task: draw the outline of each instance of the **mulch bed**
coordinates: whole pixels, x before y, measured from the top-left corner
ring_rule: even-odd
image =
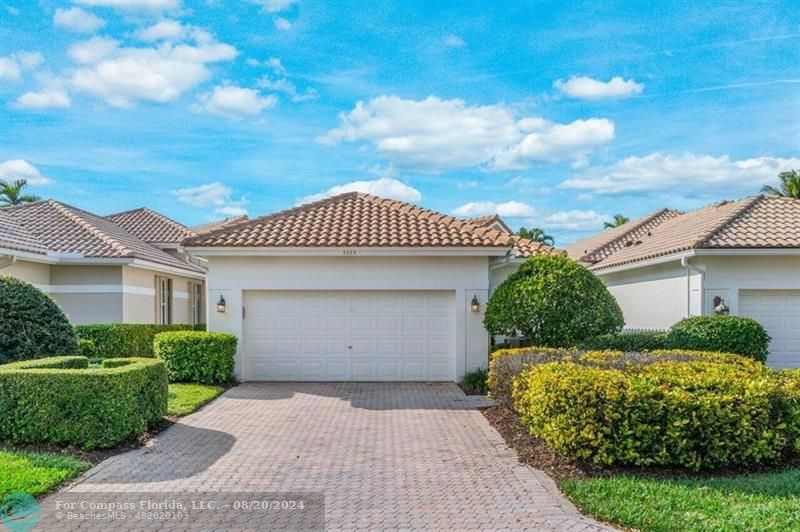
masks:
[[[543,471],[558,483],[568,479],[582,479],[619,474],[625,474],[670,479],[729,476],[734,476],[751,473],[767,473],[800,468],[800,457],[774,464],[696,472],[683,469],[666,468],[618,467],[604,467],[588,462],[566,458],[553,451],[543,440],[530,434],[520,421],[517,415],[509,406],[496,405],[482,410],[483,414],[489,422],[501,435],[509,446],[516,451],[522,463]]]

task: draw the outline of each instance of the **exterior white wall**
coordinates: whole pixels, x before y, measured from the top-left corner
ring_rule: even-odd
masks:
[[[50,282],[50,265],[42,263],[32,262],[21,260],[17,260],[9,265],[0,269],[0,275],[6,275],[17,278],[35,285],[42,285],[47,286]]]
[[[482,314],[489,292],[488,257],[436,257],[414,256],[372,257],[320,257],[306,256],[284,257],[257,257],[209,256],[207,282],[208,290],[207,321],[208,330],[230,332],[239,338],[236,366],[237,377],[241,377],[242,361],[247,348],[242,341],[242,310],[243,292],[247,290],[453,290],[455,294],[456,374],[459,378],[468,370],[486,366],[488,354],[488,336],[482,324]],[[481,313],[470,312],[470,303],[473,295],[477,295],[481,305]],[[226,313],[218,313],[215,307],[221,295],[226,299]]]

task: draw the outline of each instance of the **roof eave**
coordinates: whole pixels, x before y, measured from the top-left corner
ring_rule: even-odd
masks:
[[[187,250],[193,255],[206,256],[403,256],[503,256],[507,254],[510,246],[425,246],[403,247],[272,247],[202,246],[182,245]]]

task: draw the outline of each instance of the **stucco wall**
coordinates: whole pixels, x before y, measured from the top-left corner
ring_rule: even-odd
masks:
[[[202,282],[202,281],[178,275],[157,272],[140,268],[125,266],[123,270],[124,285],[130,288],[125,292],[123,313],[125,322],[132,323],[154,323],[156,315],[155,290],[155,276],[172,279],[173,298],[172,321],[176,324],[191,323],[189,291],[189,282]]]
[[[121,283],[122,277],[121,266],[105,266],[51,265],[49,293],[59,304],[72,322],[76,324],[122,322],[122,298]]]
[[[460,377],[465,371],[486,365],[488,337],[482,325],[482,311],[485,306],[489,290],[488,257],[404,257],[209,257],[207,322],[209,330],[231,332],[241,339],[237,356],[237,375],[241,377],[241,361],[247,346],[242,341],[242,299],[244,290],[293,290],[451,290],[455,291],[456,325],[456,374]],[[472,313],[469,307],[473,295],[477,295],[481,305],[481,313]],[[227,302],[227,311],[223,314],[216,312],[216,304],[221,294]]]
[[[25,281],[40,287],[49,285],[50,281],[50,265],[46,264],[18,260],[9,266],[0,269],[0,275],[8,275]]]

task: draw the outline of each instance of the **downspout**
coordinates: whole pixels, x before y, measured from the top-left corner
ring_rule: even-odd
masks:
[[[686,268],[686,300],[687,302],[686,317],[691,317],[691,272],[700,273],[700,298],[704,297],[703,296],[705,269],[693,266],[690,264],[688,255],[681,258],[681,266]],[[700,310],[701,316],[703,311],[702,306],[702,298]]]

